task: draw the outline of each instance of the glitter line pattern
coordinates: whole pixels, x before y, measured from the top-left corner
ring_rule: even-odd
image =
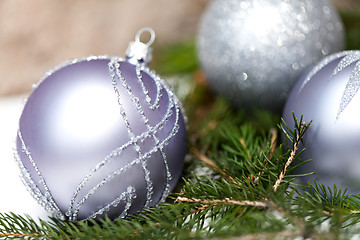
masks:
[[[339,53],[333,54],[325,58],[321,61],[314,67],[311,70],[307,75],[301,86],[298,91],[297,94],[299,94],[302,90],[308,83],[313,77],[315,75],[324,67],[329,63],[336,59],[344,56],[348,54],[350,52],[348,51],[344,51]]]
[[[298,91],[298,95],[309,81],[324,67],[328,64],[336,59],[341,59],[337,65],[334,69],[332,74],[329,80],[330,81],[338,74],[343,70],[351,65],[351,64],[356,63],[354,68],[352,70],[349,78],[340,101],[338,111],[336,117],[336,121],[338,120],[343,112],[350,103],[355,95],[357,94],[360,88],[360,51],[356,51],[352,50],[353,51],[345,51],[334,54],[324,59],[312,69],[306,77],[304,81]]]
[[[21,142],[22,148],[22,152],[24,152],[34,169],[40,179],[39,183],[43,186],[45,190],[45,194],[43,194],[31,177],[31,174],[27,171],[18,154],[15,151],[15,158],[17,162],[20,167],[21,174],[21,178],[23,182],[32,195],[38,202],[42,206],[48,211],[53,212],[53,215],[60,219],[64,220],[65,218],[56,204],[46,183],[41,173],[38,168],[25,144],[24,140],[20,131],[18,131],[18,136]]]
[[[356,95],[360,88],[360,51],[349,51],[347,55],[343,58],[335,69],[333,75],[334,76],[339,72],[353,63],[356,62],[355,66],[351,73],[351,74],[347,83],[341,99],[339,108],[337,113],[336,120],[338,120],[341,114],[349,104],[355,95]]]
[[[360,51],[350,51],[346,53],[349,55],[347,55],[342,59],[334,70],[332,76],[334,76],[339,72],[345,68],[347,67],[354,62],[358,61],[360,58]]]
[[[164,115],[160,121],[155,126],[151,126],[137,97],[132,92],[131,88],[127,83],[120,70],[120,63],[125,60],[117,57],[112,57],[109,63],[109,74],[117,99],[121,115],[125,123],[130,139],[130,140],[110,153],[101,161],[87,174],[79,185],[71,198],[68,210],[64,215],[56,204],[47,186],[45,181],[32,158],[30,152],[26,149],[26,145],[19,129],[18,134],[23,147],[22,147],[40,179],[40,183],[44,186],[45,194],[40,190],[25,167],[16,151],[14,151],[15,157],[21,169],[23,182],[37,201],[56,217],[62,219],[67,219],[74,222],[78,220],[78,214],[83,204],[103,186],[108,183],[117,176],[122,174],[137,164],[141,164],[144,174],[144,178],[147,188],[146,201],[144,207],[149,207],[152,201],[153,191],[153,183],[150,177],[150,172],[147,168],[147,161],[154,153],[159,152],[162,157],[166,174],[166,181],[160,201],[164,201],[170,192],[170,183],[172,176],[168,164],[166,155],[163,149],[177,133],[179,129],[180,114],[183,110],[180,103],[163,79],[158,76],[152,71],[140,64],[136,65],[136,75],[139,82],[146,101],[152,110],[159,108],[163,89],[166,91],[168,99],[168,106]],[[120,155],[125,148],[134,147],[138,155],[138,157],[121,168],[116,169],[85,194],[81,199],[77,201],[78,195],[89,181],[93,175],[116,157]],[[131,128],[131,125],[128,119],[120,98],[119,85],[125,89],[147,129],[139,135],[135,135]],[[133,202],[136,197],[136,189],[132,186],[128,186],[127,190],[103,207],[94,211],[88,218],[79,220],[85,220],[101,215],[112,207],[116,207],[121,201],[125,201],[125,206],[122,212],[119,216],[121,218],[125,217]],[[63,63],[46,73],[39,83],[59,69],[68,65],[76,63],[80,61],[89,61],[99,59],[108,59],[107,55],[98,57],[92,56],[85,59],[79,60],[71,60]],[[156,95],[153,103],[143,82],[142,75],[142,71],[150,76],[156,85]],[[160,141],[156,135],[159,130],[163,129],[168,120],[174,113],[176,114],[172,129],[166,138]],[[152,137],[155,142],[154,147],[143,153],[138,143],[144,141],[147,137]]]

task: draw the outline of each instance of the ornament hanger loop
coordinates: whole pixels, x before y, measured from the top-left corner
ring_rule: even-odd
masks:
[[[141,42],[140,39],[141,35],[146,32],[148,32],[150,34],[150,38],[148,42],[143,44],[146,44],[149,48],[152,45],[155,39],[155,33],[153,29],[149,27],[145,27],[141,29],[136,33],[135,40],[137,42]]]

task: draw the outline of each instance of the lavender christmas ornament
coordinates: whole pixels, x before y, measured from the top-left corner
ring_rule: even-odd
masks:
[[[197,44],[199,60],[207,76],[210,86],[219,94],[229,99],[234,106],[251,109],[264,108],[277,112],[281,111],[289,93],[297,80],[308,66],[314,64],[328,54],[343,50],[344,46],[344,36],[342,23],[335,9],[328,0],[320,0],[314,1],[300,0],[212,0],[205,11],[200,24]]]
[[[139,31],[134,42],[130,42],[126,59],[115,57],[94,57],[66,62],[48,73],[35,88],[28,99],[20,118],[17,142],[16,158],[21,169],[23,181],[35,198],[57,218],[74,221],[103,217],[106,213],[110,218],[124,217],[128,214],[153,206],[165,200],[181,175],[186,149],[186,132],[183,113],[180,103],[168,85],[147,66],[151,58],[151,44],[154,40],[155,35],[152,29],[146,28]],[[150,32],[151,38],[148,43],[142,43],[139,38],[143,32]]]
[[[316,174],[301,179],[305,181],[312,181],[312,179],[316,179],[318,183],[331,187],[335,184],[343,189],[347,188],[350,193],[356,194],[360,193],[360,99],[359,91],[360,87],[360,51],[345,51],[328,56],[305,74],[297,83],[289,96],[284,109],[283,118],[292,129],[294,125],[292,110],[298,118],[303,114],[303,120],[307,122],[313,121],[304,137],[305,151],[300,155],[302,159],[313,159],[308,163],[304,164],[298,171],[303,173],[308,172],[316,172]]]

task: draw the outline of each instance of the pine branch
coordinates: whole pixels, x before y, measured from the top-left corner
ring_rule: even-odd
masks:
[[[307,128],[309,127],[310,123],[308,124],[302,121],[300,129],[298,130],[299,134],[295,136],[295,140],[293,144],[293,148],[290,153],[290,155],[287,161],[286,161],[284,169],[280,174],[278,178],[273,187],[275,193],[283,180],[287,171],[291,164],[294,160],[296,155],[296,153],[302,140],[304,134]],[[294,116],[295,120],[296,122],[296,118]]]
[[[256,201],[249,201],[247,200],[239,201],[228,198],[211,200],[203,199],[191,198],[191,199],[184,197],[179,196],[176,200],[176,202],[181,202],[198,203],[202,204],[215,206],[222,205],[231,205],[246,206],[250,206],[262,209],[268,209],[269,205],[264,202]]]

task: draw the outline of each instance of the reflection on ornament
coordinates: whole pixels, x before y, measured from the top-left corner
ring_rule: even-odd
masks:
[[[246,22],[244,22],[244,31],[253,31],[255,28],[258,33],[258,37],[261,38],[266,37],[266,35],[272,33],[277,28],[280,23],[281,25],[281,17],[278,13],[278,11],[274,5],[268,4],[261,6],[259,2],[255,2],[253,7],[251,8],[247,7],[246,9],[248,9]],[[266,39],[262,39],[263,41]],[[266,19],[266,21],[263,20]]]
[[[154,36],[152,29],[139,30],[136,42],[130,43],[126,59],[115,57],[90,57],[86,59],[74,60],[65,63],[46,74],[30,95],[21,115],[17,140],[16,158],[21,169],[23,181],[36,199],[57,218],[75,221],[102,217],[106,214],[112,219],[118,217],[122,218],[127,215],[152,206],[165,200],[181,175],[186,147],[186,132],[184,119],[180,102],[165,82],[146,66],[151,58],[150,44],[139,42],[140,35],[145,31],[149,31]]]
[[[360,121],[360,96],[358,92],[360,88],[360,51],[345,51],[328,56],[320,62],[299,80],[290,94],[284,109],[283,118],[289,126],[293,126],[292,111],[299,117],[303,115],[305,122],[313,121],[304,138],[304,142],[306,150],[300,155],[302,159],[312,159],[312,161],[304,165],[297,171],[306,172],[311,172],[315,170],[316,174],[302,179],[308,181],[314,178],[320,183],[332,187],[334,183],[339,187],[348,188],[349,192],[355,194],[360,193]]]
[[[201,20],[197,42],[200,62],[212,88],[218,93],[226,97],[236,106],[250,109],[263,108],[280,111],[293,85],[307,67],[315,63],[330,53],[342,50],[344,46],[344,40],[343,27],[338,15],[332,5],[326,0],[315,1],[297,0],[276,0],[272,1],[262,0],[215,0],[210,3]]]

